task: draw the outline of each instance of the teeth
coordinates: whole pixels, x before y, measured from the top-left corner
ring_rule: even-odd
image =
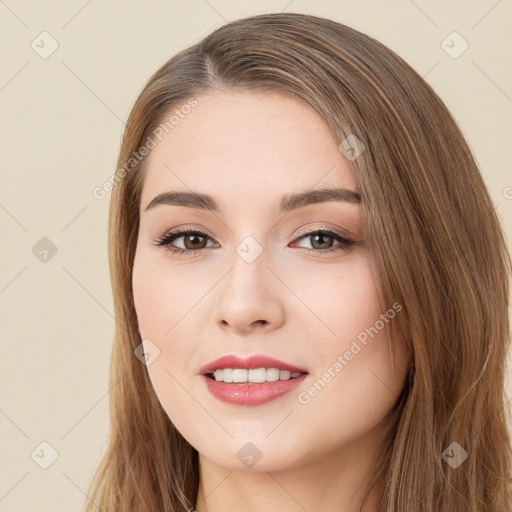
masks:
[[[222,381],[226,383],[242,383],[247,382],[254,383],[273,382],[279,380],[288,380],[291,378],[296,378],[302,374],[300,372],[292,373],[288,371],[274,368],[262,368],[246,370],[248,369],[226,369],[228,368],[216,370],[213,375],[216,381]]]
[[[233,381],[234,383],[247,382],[247,373],[248,373],[246,369],[233,369]]]
[[[260,368],[258,369],[252,369],[247,371],[247,381],[255,383],[261,383],[271,379],[267,379],[267,370],[264,368]]]

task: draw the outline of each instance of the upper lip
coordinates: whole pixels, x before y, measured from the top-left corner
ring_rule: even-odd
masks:
[[[298,367],[289,364],[277,359],[261,354],[256,354],[245,358],[234,355],[226,355],[212,361],[200,369],[200,373],[205,375],[211,373],[219,369],[229,368],[236,369],[236,368],[243,369],[274,368],[281,370],[286,370],[292,373],[307,373],[307,371]]]

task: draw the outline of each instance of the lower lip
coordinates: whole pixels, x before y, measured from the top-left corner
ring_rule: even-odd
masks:
[[[270,382],[258,383],[226,383],[212,379],[205,375],[203,375],[207,388],[215,397],[224,402],[239,405],[257,405],[266,403],[294,390],[304,381],[308,374],[304,374],[294,379]]]

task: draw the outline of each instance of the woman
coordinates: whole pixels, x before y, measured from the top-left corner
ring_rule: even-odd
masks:
[[[154,74],[136,101],[126,127],[112,191],[109,240],[111,272],[118,326],[113,347],[110,444],[93,482],[87,509],[116,511],[341,510],[348,512],[501,512],[510,508],[511,453],[504,399],[504,368],[509,339],[508,311],[510,259],[492,203],[466,142],[442,101],[408,64],[376,40],[331,20],[300,14],[267,14],[231,22],[171,59]]]

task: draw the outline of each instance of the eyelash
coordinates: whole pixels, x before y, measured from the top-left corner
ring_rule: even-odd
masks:
[[[186,255],[186,257],[193,257],[199,251],[204,249],[195,250],[172,247],[171,244],[173,241],[186,235],[196,235],[211,239],[207,234],[200,231],[188,228],[184,228],[170,232],[157,239],[153,245],[162,246],[168,251],[173,254]],[[309,236],[326,234],[331,236],[338,240],[340,244],[334,248],[322,250],[302,248],[307,250],[309,254],[323,254],[336,252],[338,250],[347,251],[350,246],[357,245],[357,242],[349,239],[332,229],[328,228],[316,228],[310,231],[301,231],[297,240]]]

